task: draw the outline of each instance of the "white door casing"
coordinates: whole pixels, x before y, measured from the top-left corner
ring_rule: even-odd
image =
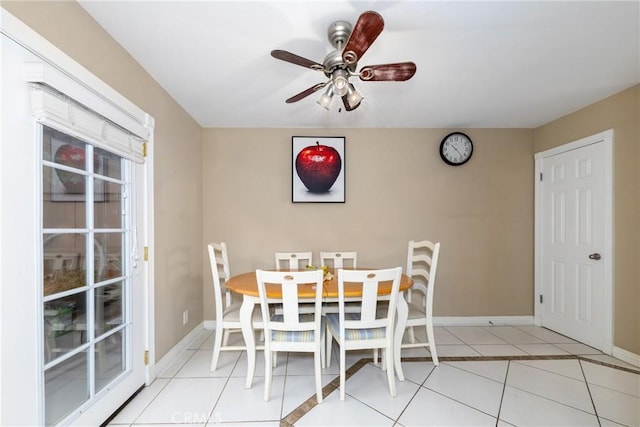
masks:
[[[612,238],[612,159],[613,131],[609,130],[559,147],[536,154],[536,192],[535,311],[536,323],[610,354],[612,350],[613,325],[612,320],[613,257]]]

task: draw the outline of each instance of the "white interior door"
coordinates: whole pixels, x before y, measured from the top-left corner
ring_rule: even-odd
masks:
[[[611,238],[611,160],[612,132],[607,132],[537,155],[538,184],[537,189],[537,267],[538,285],[537,305],[540,322],[543,326],[601,350],[610,351],[612,334],[611,327],[612,309],[610,268],[612,259]]]

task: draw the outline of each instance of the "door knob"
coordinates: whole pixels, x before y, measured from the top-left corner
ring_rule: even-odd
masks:
[[[598,253],[593,253],[588,256],[589,259],[594,260],[599,260],[601,259],[601,255]]]

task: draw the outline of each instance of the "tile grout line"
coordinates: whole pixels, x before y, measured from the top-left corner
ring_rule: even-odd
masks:
[[[601,426],[600,417],[597,410],[596,405],[591,392],[587,378],[582,365],[582,361],[578,358],[578,363],[580,368],[589,397],[591,403],[593,408],[594,413],[598,422],[599,426]]]
[[[414,400],[418,393],[422,388],[426,388],[424,385],[433,373],[435,369],[438,366],[434,365],[425,378],[420,384],[413,383],[418,385],[418,387],[412,397],[411,397],[398,416],[396,420],[394,420],[394,426],[400,424],[399,421],[403,414],[404,414],[408,407],[412,402]],[[414,381],[408,380],[409,381],[413,382]],[[407,380],[406,377],[405,380]]]
[[[507,381],[511,363],[511,361],[507,361],[507,367],[503,383],[503,387],[500,399],[499,407],[497,416],[496,417],[496,427],[497,427],[500,420],[500,415],[502,410],[502,406],[504,401],[504,396],[506,389],[507,385]]]
[[[232,377],[232,374],[238,363],[239,363],[240,357],[238,357],[235,361],[235,362],[232,368],[230,369],[229,376],[226,377],[226,380],[217,399],[214,404],[207,420],[207,425],[211,420],[211,419],[214,415],[216,410],[216,406],[220,403],[221,400],[225,390],[229,384],[230,381]]]

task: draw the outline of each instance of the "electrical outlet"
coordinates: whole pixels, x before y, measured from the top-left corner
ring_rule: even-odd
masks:
[[[183,325],[186,325],[188,322],[189,314],[188,310],[185,310],[183,313]]]

